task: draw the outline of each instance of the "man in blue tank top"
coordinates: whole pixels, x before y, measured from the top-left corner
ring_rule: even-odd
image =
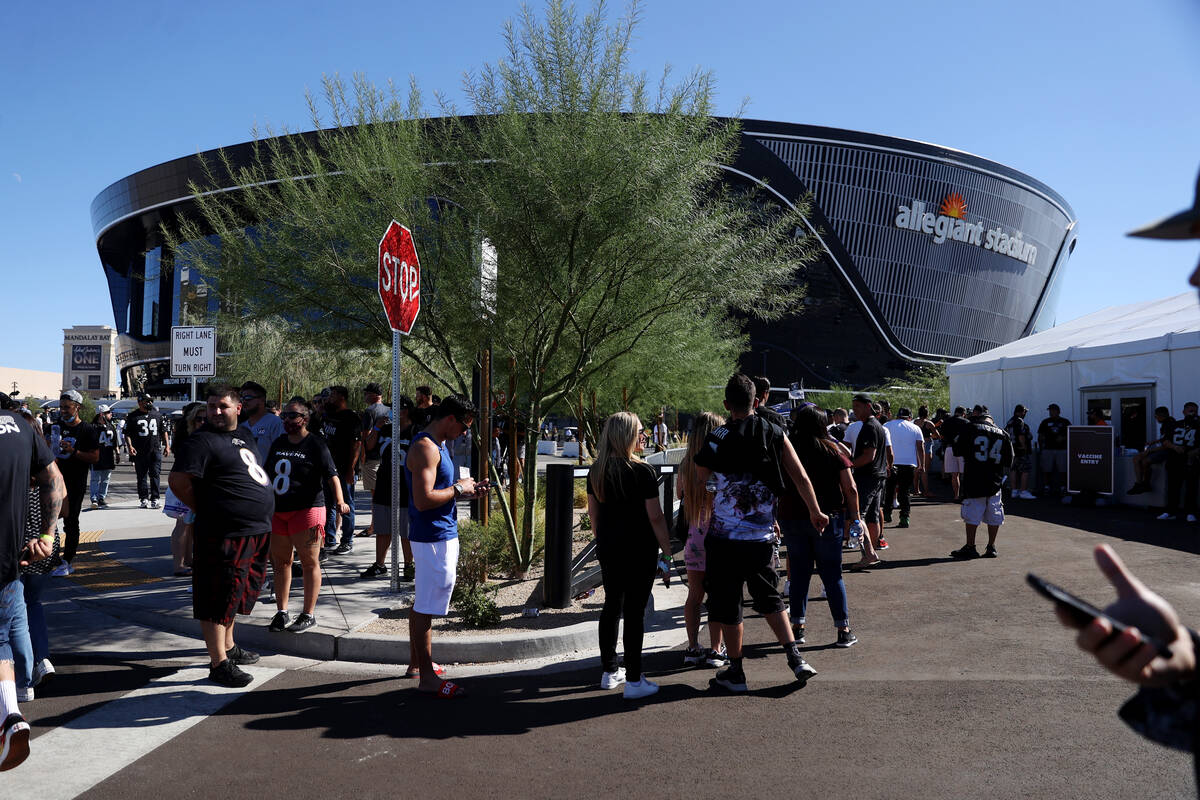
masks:
[[[445,443],[463,435],[471,426],[477,411],[470,400],[453,394],[442,401],[429,425],[412,439],[405,466],[409,495],[409,535],[415,562],[415,599],[410,615],[410,669],[418,666],[420,675],[419,690],[451,697],[461,696],[465,690],[454,682],[441,680],[431,654],[431,618],[447,614],[455,581],[459,549],[456,504],[459,499],[470,499],[486,494],[488,482],[476,482],[468,475],[459,478]]]

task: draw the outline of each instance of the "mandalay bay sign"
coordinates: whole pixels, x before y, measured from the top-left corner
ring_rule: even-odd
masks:
[[[895,227],[921,232],[932,236],[934,243],[939,245],[949,240],[980,247],[1031,265],[1035,264],[1037,256],[1037,246],[1023,240],[1023,234],[1019,231],[1008,233],[998,226],[986,229],[982,223],[967,222],[967,206],[959,192],[952,192],[942,201],[938,214],[926,210],[925,202],[914,200],[910,206],[900,205],[894,223]]]

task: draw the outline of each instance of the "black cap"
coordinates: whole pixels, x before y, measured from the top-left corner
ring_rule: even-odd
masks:
[[[910,410],[905,407],[900,407],[897,412],[897,418],[912,418],[912,414]]]
[[[366,385],[363,389],[364,393],[368,393],[382,395],[383,393],[380,384],[375,382],[371,382]]]
[[[147,402],[152,403],[153,401],[152,397],[145,393],[138,393],[136,398],[138,402]]]
[[[872,402],[869,396],[865,394],[860,393],[853,396],[852,401],[867,404],[869,405]]]
[[[1022,404],[1017,404],[1014,409],[1014,413],[1026,412],[1028,411],[1027,407]]]

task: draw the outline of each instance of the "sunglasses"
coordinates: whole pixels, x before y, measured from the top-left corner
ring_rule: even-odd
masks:
[[[259,396],[251,394],[245,394],[241,395],[242,402],[247,402],[262,398]]]
[[[281,419],[286,419],[305,418],[306,416],[303,412],[285,411],[280,414]]]

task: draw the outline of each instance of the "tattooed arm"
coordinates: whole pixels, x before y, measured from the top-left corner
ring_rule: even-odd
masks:
[[[41,536],[47,538],[35,538],[30,540],[22,554],[28,553],[28,561],[22,558],[22,563],[28,563],[49,557],[53,551],[54,537],[58,518],[61,512],[66,493],[64,482],[56,463],[52,462],[33,478],[39,489],[42,530]]]

